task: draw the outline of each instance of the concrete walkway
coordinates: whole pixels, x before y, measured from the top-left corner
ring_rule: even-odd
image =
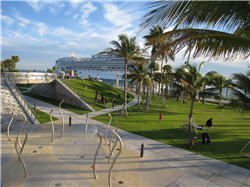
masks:
[[[118,162],[114,169],[113,186],[167,186],[171,187],[186,186],[188,187],[193,186],[223,186],[227,187],[242,186],[250,186],[250,170],[242,168],[197,154],[140,136],[119,129],[118,133],[121,137],[126,148],[118,160]],[[88,138],[89,142],[84,144],[86,146],[83,150],[83,130],[85,125],[86,115],[78,115],[66,110],[62,110],[66,122],[65,131],[65,136],[61,139],[57,139],[53,144],[48,144],[49,134],[49,125],[41,125],[40,129],[36,129],[36,134],[31,136],[40,140],[32,140],[32,146],[30,145],[24,154],[32,150],[43,142],[44,150],[42,153],[43,162],[35,162],[41,157],[31,157],[25,160],[31,160],[29,166],[36,165],[41,167],[32,168],[36,175],[32,172],[30,178],[26,181],[20,178],[18,181],[24,186],[107,186],[108,167],[105,157],[107,146],[103,145],[101,150],[97,172],[100,174],[97,180],[93,179],[89,167],[94,149],[97,145],[96,141],[94,137]],[[53,115],[60,119],[58,108],[53,105],[31,98],[26,97],[31,106],[36,102],[38,109],[48,113],[53,108]],[[107,125],[89,118],[89,131],[95,133],[98,131],[103,134]],[[113,109],[106,109],[99,111],[89,113],[89,117],[93,117],[117,110],[121,110],[122,106],[119,106]],[[143,143],[145,147],[145,157],[141,158],[139,156],[140,145]],[[8,169],[11,163],[17,161],[15,156],[11,159],[7,160],[3,166]],[[67,125],[69,116],[72,116],[72,128]],[[135,105],[138,98],[135,97],[128,105]],[[4,136],[2,142],[3,147],[8,147]],[[60,120],[56,126],[58,134],[60,129]],[[84,154],[84,163],[79,158],[80,154]],[[17,185],[13,183],[4,183],[10,186]],[[43,141],[39,139],[42,133]],[[7,151],[2,149],[2,153]],[[10,152],[14,151],[6,148]],[[9,154],[6,153],[6,159]],[[58,168],[53,170],[52,168]]]

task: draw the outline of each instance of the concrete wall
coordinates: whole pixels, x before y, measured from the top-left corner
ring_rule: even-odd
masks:
[[[32,93],[45,97],[61,101],[62,100],[64,100],[64,102],[80,108],[92,111],[96,111],[94,109],[85,102],[77,95],[59,80],[55,80],[49,83],[39,84],[35,87],[31,89],[31,93]]]
[[[51,82],[57,78],[57,75],[53,73],[48,73],[30,72],[7,72],[10,77],[14,80],[16,84],[34,84],[43,83],[47,83]]]

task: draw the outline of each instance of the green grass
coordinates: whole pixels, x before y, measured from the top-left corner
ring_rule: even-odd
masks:
[[[35,111],[37,115],[37,120],[41,123],[45,123],[50,122],[50,116],[48,114],[41,111],[37,109]],[[57,118],[52,116],[52,120],[54,121],[59,120]]]
[[[60,101],[55,100],[48,98],[40,96],[35,94],[29,93],[24,93],[24,95],[35,98],[36,99],[38,99],[51,104],[57,106],[59,106]],[[62,108],[68,110],[77,114],[84,114],[89,112],[91,111],[89,111],[75,107],[75,106],[65,103],[63,103],[62,106]]]
[[[112,107],[112,99],[113,97],[116,101],[116,105],[120,105],[123,104],[123,91],[107,84],[105,83],[94,80],[88,80],[70,79],[61,79],[62,82],[67,86],[74,92],[89,104],[96,110],[100,110],[105,108],[105,105],[99,102],[98,101],[96,105],[95,103],[95,99],[96,91],[98,91],[98,94],[100,98],[101,94],[103,94],[105,98],[108,98],[109,103],[109,107]],[[133,95],[128,93],[129,97],[128,101],[130,101],[133,99]],[[82,95],[83,95],[90,98],[86,100]],[[119,99],[118,94],[120,94],[120,98]]]
[[[213,118],[213,129],[211,132],[211,138],[212,144],[207,144],[205,145],[201,143],[201,133],[205,131],[200,131],[197,142],[192,149],[186,147],[185,143],[187,139],[195,136],[195,134],[189,134],[184,131],[183,126],[188,120],[188,116],[190,108],[190,103],[181,104],[180,102],[173,99],[166,100],[167,108],[161,109],[160,99],[157,97],[152,97],[152,106],[148,111],[142,110],[141,112],[137,112],[137,106],[130,107],[129,117],[127,118],[119,116],[119,111],[112,113],[113,117],[112,125],[115,126],[114,121],[115,119],[119,121],[119,128],[142,136],[150,138],[163,143],[169,144],[213,158],[226,162],[250,169],[250,165],[249,158],[245,157],[243,153],[239,155],[239,152],[243,146],[247,143],[250,137],[250,111],[242,112],[229,107],[225,107],[222,109],[218,109],[216,104],[208,103],[204,104],[200,103],[194,103],[193,118],[198,125],[205,125],[207,119],[211,117]],[[108,124],[108,115],[103,115],[93,118]],[[159,122],[159,114],[162,110],[163,114],[163,120]],[[246,154],[250,154],[250,144],[244,152]]]

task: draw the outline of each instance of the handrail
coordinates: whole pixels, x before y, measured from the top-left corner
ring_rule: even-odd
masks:
[[[54,126],[52,116],[53,109],[51,109],[50,114],[51,127],[52,129],[51,128],[52,132],[52,136],[50,141],[53,142],[54,140]]]
[[[94,154],[93,164],[92,169],[93,167],[93,173],[96,180],[97,178],[95,166],[96,164],[96,159],[100,148],[102,143],[102,137],[99,133],[99,131],[97,134],[99,138],[100,139],[99,144],[96,151],[95,156]]]
[[[24,98],[22,94],[16,86],[16,85],[13,79],[9,76],[8,72],[6,72],[4,73],[5,77],[5,82],[6,80],[7,84],[10,88],[10,89],[13,93],[21,105],[24,109],[25,111],[28,115],[28,116],[32,122],[34,124],[38,123],[37,120],[36,112],[30,107],[29,107],[28,103],[25,98]]]
[[[64,131],[64,120],[61,110],[61,106],[64,101],[63,99],[59,104],[59,110],[62,121],[62,129],[61,133],[60,138],[62,138]]]
[[[107,139],[107,135],[108,129],[111,123],[112,119],[112,117],[110,113],[108,113],[108,115],[110,118],[105,130],[104,139],[106,144],[108,144]]]
[[[116,162],[116,161],[121,153],[123,148],[123,143],[121,137],[117,134],[119,133],[116,133],[113,129],[112,132],[116,137],[117,139],[117,143],[119,140],[120,145],[120,149],[118,153],[114,159],[111,165],[109,172],[109,187],[112,187],[111,177],[112,173],[112,168],[113,170],[114,165]],[[116,143],[113,148],[114,150],[114,148],[116,145]]]

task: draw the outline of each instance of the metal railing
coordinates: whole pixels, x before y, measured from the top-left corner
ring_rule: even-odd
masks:
[[[17,99],[18,101],[21,105],[28,117],[34,125],[35,124],[40,123],[37,120],[37,115],[35,111],[30,107],[29,106],[28,102],[26,100],[23,96],[22,94],[16,86],[15,82],[14,81],[8,74],[8,72],[5,72],[4,74],[5,80],[7,84],[11,91]]]

